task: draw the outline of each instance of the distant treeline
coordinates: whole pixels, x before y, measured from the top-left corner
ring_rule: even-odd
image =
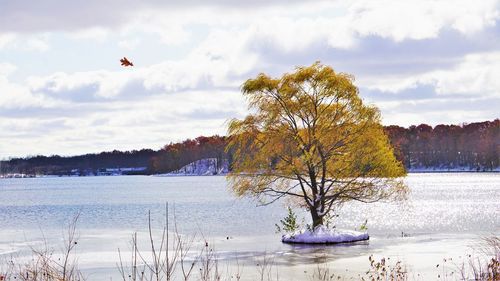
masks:
[[[464,168],[469,170],[484,171],[490,171],[499,167],[500,133],[500,119],[492,121],[464,124],[460,126],[454,125],[438,125],[434,127],[424,124],[407,128],[403,128],[398,126],[389,126],[384,128],[389,137],[394,148],[397,158],[402,161],[407,169],[421,169],[432,168],[445,170],[450,169]]]
[[[146,169],[142,171],[138,171],[126,172],[126,174],[149,174],[170,172],[199,159],[208,158],[226,159],[229,157],[224,153],[226,137],[216,136],[207,137],[201,136],[195,139],[189,139],[179,143],[172,143],[165,145],[161,150],[142,149],[144,150],[102,152],[97,154],[88,154],[77,156],[61,157],[63,156],[38,156],[22,158],[14,158],[0,163],[0,174],[56,175],[86,175],[97,174],[101,171],[107,168],[120,168],[145,167]],[[218,164],[224,161],[217,161]]]
[[[0,163],[0,173],[4,174],[13,173],[36,175],[64,175],[75,174],[74,170],[78,170],[76,173],[84,174],[95,173],[102,169],[108,168],[129,167],[148,167],[150,159],[158,154],[158,152],[150,149],[144,149],[138,151],[136,150],[123,152],[115,150],[111,152],[103,152],[96,154],[88,154],[76,156],[71,156],[65,157],[56,155],[52,156],[38,156],[23,158],[14,158]]]
[[[486,171],[495,169],[499,167],[500,134],[500,120],[489,121],[459,125],[438,125],[434,127],[424,124],[407,128],[396,126],[386,126],[385,130],[389,137],[396,155],[404,164],[407,169],[451,169],[464,168],[469,170]],[[112,168],[146,167],[144,171],[131,173],[151,174],[171,172],[194,161],[205,158],[218,158],[217,163],[222,163],[221,159],[228,159],[231,164],[231,153],[225,153],[226,137],[216,135],[209,137],[201,136],[195,139],[189,139],[179,143],[171,143],[158,150],[145,149],[121,152],[116,151],[67,157],[57,156],[39,156],[23,158],[15,158],[0,162],[0,173],[5,174],[11,173],[28,174],[34,175],[39,174],[66,175],[78,173],[86,175],[95,174],[101,169]]]

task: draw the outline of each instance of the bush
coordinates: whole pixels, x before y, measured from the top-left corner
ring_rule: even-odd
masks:
[[[275,224],[277,231],[277,233],[283,233],[281,232],[288,233],[293,233],[300,229],[301,225],[297,223],[297,215],[296,215],[291,207],[287,207],[288,211],[288,214],[282,219],[280,221],[281,226],[277,224]]]

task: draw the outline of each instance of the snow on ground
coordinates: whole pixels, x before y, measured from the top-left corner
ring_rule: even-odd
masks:
[[[206,158],[204,159],[198,160],[184,166],[178,170],[169,173],[158,175],[159,176],[199,176],[224,175],[228,173],[228,163],[227,159],[222,160],[222,163],[218,163],[218,158]]]
[[[437,172],[500,172],[500,167],[496,167],[492,169],[490,168],[486,168],[480,167],[479,169],[477,168],[465,166],[447,167],[429,167],[422,166],[418,167],[412,167],[407,169],[408,172],[412,173],[412,172],[416,173]]]
[[[164,174],[158,174],[155,176],[198,176],[221,175],[226,175],[229,171],[229,164],[227,158],[220,161],[216,158],[206,158],[195,161],[184,166],[178,170],[174,171]],[[439,172],[500,172],[500,166],[492,169],[481,168],[478,170],[475,168],[461,166],[453,167],[434,167],[414,166],[416,167],[409,168],[407,172],[414,173]]]
[[[324,226],[320,225],[312,231],[305,229],[299,231],[292,234],[287,234],[282,236],[282,242],[287,243],[319,244],[326,244],[343,243],[361,241],[370,239],[368,233],[348,230],[342,230],[330,229]]]

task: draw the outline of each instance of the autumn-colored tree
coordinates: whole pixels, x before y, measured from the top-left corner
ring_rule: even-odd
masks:
[[[438,169],[445,170],[462,169],[472,171],[493,171],[499,167],[500,159],[499,155],[500,151],[500,119],[495,120],[458,125],[438,125],[433,128],[425,123],[417,126],[413,125],[406,129],[398,126],[389,126],[384,128],[388,135],[395,150],[397,159],[403,160],[407,169]]]
[[[380,114],[376,107],[364,105],[358,94],[358,89],[353,83],[353,76],[343,73],[337,73],[331,68],[318,62],[308,67],[299,67],[292,73],[288,73],[279,78],[273,78],[261,73],[254,79],[249,79],[243,84],[242,91],[249,101],[249,107],[254,113],[242,120],[234,119],[229,122],[228,130],[230,137],[228,149],[233,151],[232,172],[229,177],[231,186],[238,195],[251,195],[269,199],[265,203],[271,203],[282,197],[294,198],[297,203],[308,209],[312,217],[313,227],[323,224],[324,217],[349,201],[373,202],[405,195],[407,190],[400,177],[405,175],[405,171],[401,163],[395,159],[392,149],[380,123]]]

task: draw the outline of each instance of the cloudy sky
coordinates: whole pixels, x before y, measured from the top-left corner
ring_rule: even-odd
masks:
[[[500,0],[386,0],[323,1],[263,0],[181,0],[94,0],[78,1],[56,0],[36,1],[0,0],[0,157],[55,154],[70,155],[116,149],[125,150],[145,148],[157,149],[167,143],[201,135],[224,134],[227,120],[234,117],[243,117],[248,109],[239,89],[243,81],[261,72],[277,76],[299,65],[309,65],[318,60],[333,67],[336,71],[354,74],[363,99],[381,109],[384,124],[410,125],[424,123],[433,125],[441,123],[455,124],[500,118]],[[136,65],[132,68],[122,68],[118,60],[125,55]]]

